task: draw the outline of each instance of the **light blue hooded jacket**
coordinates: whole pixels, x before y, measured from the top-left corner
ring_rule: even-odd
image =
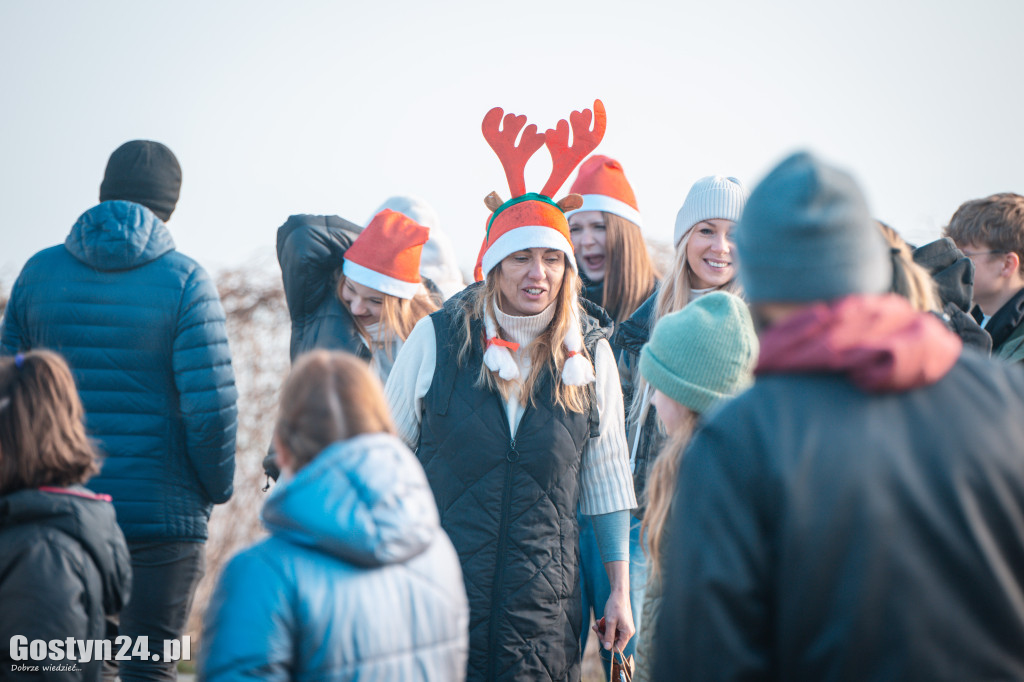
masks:
[[[224,571],[205,617],[200,679],[218,681],[260,678],[264,680],[461,681],[465,677],[468,648],[468,606],[457,554],[440,525],[436,504],[420,464],[399,439],[387,434],[368,434],[330,445],[288,481],[277,484],[264,506],[261,518],[272,536],[234,557]]]

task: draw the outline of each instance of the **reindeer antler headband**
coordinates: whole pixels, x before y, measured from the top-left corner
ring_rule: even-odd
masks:
[[[548,248],[563,251],[573,270],[577,268],[565,212],[582,206],[582,196],[571,194],[556,202],[551,199],[583,159],[595,149],[603,137],[606,129],[606,113],[601,100],[595,100],[593,110],[575,111],[543,134],[539,133],[536,125],[527,125],[527,117],[504,113],[498,106],[487,113],[482,122],[483,135],[502,163],[512,197],[504,203],[494,191],[485,198],[485,203],[492,212],[480,255],[481,277],[485,277],[504,258],[517,251],[530,248]],[[593,369],[580,352],[583,346],[582,335],[577,322],[564,339],[568,357],[562,371],[563,382],[572,385],[581,385],[593,380]],[[495,323],[488,317],[485,321],[487,328],[488,346],[484,359],[489,368],[505,379],[517,378],[519,372],[506,347],[498,337]],[[540,193],[526,193],[525,167],[531,156],[545,144],[552,156],[552,172]],[[568,144],[571,124],[572,144]],[[573,314],[579,317],[574,305]]]

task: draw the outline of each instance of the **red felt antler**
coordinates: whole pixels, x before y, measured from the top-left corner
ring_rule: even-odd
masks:
[[[594,102],[593,113],[587,108],[581,112],[573,111],[570,116],[573,138],[572,147],[568,144],[570,125],[564,119],[559,121],[555,129],[546,130],[545,141],[552,157],[552,173],[540,194],[551,198],[583,159],[596,148],[602,139],[606,129],[606,112],[603,104],[599,99]],[[593,132],[590,130],[592,115],[594,126]]]
[[[520,196],[526,193],[525,180],[525,166],[534,153],[545,143],[546,135],[537,132],[537,126],[531,123],[523,130],[527,120],[526,116],[517,116],[511,113],[505,116],[501,127],[503,111],[499,106],[486,113],[482,123],[482,131],[485,138],[500,160],[505,171],[512,197]],[[514,144],[522,129],[523,135],[519,145]]]

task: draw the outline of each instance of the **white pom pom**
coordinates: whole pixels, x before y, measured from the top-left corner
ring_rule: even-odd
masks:
[[[581,386],[589,383],[595,381],[595,376],[593,368],[588,360],[581,354],[576,354],[566,360],[563,366],[562,375],[562,380],[565,385]]]
[[[518,366],[507,347],[488,342],[488,345],[484,353],[483,360],[486,366],[493,372],[497,372],[502,379],[509,381],[520,377],[520,371]],[[498,338],[497,324],[489,313],[484,320],[487,339]]]
[[[592,365],[581,352],[583,348],[583,339],[580,324],[578,306],[572,306],[572,314],[575,322],[570,325],[563,340],[563,345],[570,354],[563,365],[562,380],[565,385],[581,386],[596,380]]]
[[[497,372],[502,379],[507,380],[519,379],[520,373],[518,365],[507,348],[496,345],[490,345],[485,352],[483,358],[485,364],[492,371]]]

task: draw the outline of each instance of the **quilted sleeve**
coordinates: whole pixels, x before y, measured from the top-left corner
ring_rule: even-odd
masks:
[[[185,426],[188,457],[208,498],[215,504],[226,502],[232,494],[237,420],[237,396],[226,331],[225,316],[217,291],[206,272],[198,265],[185,283],[173,348],[174,379],[179,396],[179,410]]]
[[[0,328],[0,355],[14,355],[20,350],[26,350],[26,341],[23,337],[21,325],[18,313],[18,300],[20,289],[20,277],[12,290],[3,315],[2,324]]]
[[[289,601],[290,592],[281,574],[269,565],[258,546],[233,558],[223,572],[205,615],[198,677],[207,682],[225,682],[231,680],[289,680],[294,656],[293,643],[298,626]]]
[[[333,293],[336,272],[342,266],[345,252],[354,240],[359,228],[345,220],[332,216],[297,215],[291,217],[277,232],[277,250],[287,305],[293,323],[304,321],[318,309],[326,297]]]

